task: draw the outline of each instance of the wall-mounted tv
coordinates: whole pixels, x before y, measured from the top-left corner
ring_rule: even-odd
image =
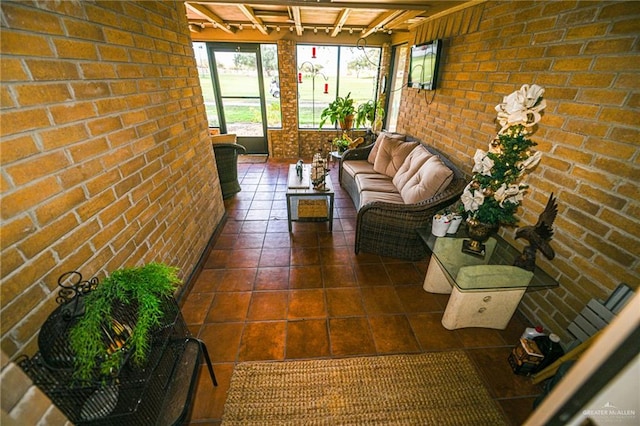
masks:
[[[408,87],[428,90],[435,90],[442,46],[442,40],[434,40],[427,43],[412,46],[410,57],[410,70],[408,80]]]

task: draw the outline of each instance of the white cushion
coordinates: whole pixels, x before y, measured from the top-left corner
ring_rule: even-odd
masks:
[[[360,174],[355,177],[359,190],[362,191],[395,192],[399,192],[394,185],[391,179],[387,176],[379,174]]]
[[[405,142],[397,139],[391,138],[385,136],[381,141],[379,147],[373,167],[376,172],[380,173],[393,178],[400,167],[404,162],[406,158],[417,145],[418,147],[418,142]]]
[[[369,163],[374,164],[375,160],[380,144],[380,143],[385,136],[388,137],[405,141],[406,136],[402,134],[385,132],[381,132],[378,136],[373,147],[370,152],[367,160]]]
[[[363,173],[366,174],[374,174],[376,173],[373,168],[373,164],[372,164],[365,160],[347,160],[342,162],[343,172],[347,172],[350,176],[354,177],[359,174]]]
[[[362,191],[360,194],[360,204],[359,208],[365,205],[376,201],[380,201],[389,203],[400,204],[405,204],[400,194],[396,192],[392,193],[385,192],[369,191]]]
[[[393,183],[400,193],[409,180],[428,159],[434,155],[419,145],[412,150],[396,173],[393,179]]]
[[[434,155],[428,159],[406,183],[400,193],[403,199],[406,204],[414,204],[429,199],[443,191],[449,184],[453,178],[453,171],[442,162],[439,157]]]

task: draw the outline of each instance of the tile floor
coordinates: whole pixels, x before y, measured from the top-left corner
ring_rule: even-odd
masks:
[[[337,165],[330,172],[336,187],[333,232],[329,232],[327,223],[294,222],[292,234],[288,232],[285,196],[289,161],[270,162],[262,164],[238,164],[242,191],[225,202],[228,218],[201,273],[183,302],[182,311],[191,331],[207,344],[219,385],[215,389],[205,369],[201,371],[192,409],[190,425],[220,425],[227,388],[235,365],[244,361],[345,357],[464,349],[472,358],[494,397],[514,425],[521,424],[532,410],[532,402],[541,390],[526,378],[513,374],[507,362],[508,354],[527,324],[519,315],[514,316],[506,330],[476,329],[445,330],[440,321],[449,296],[428,294],[421,288],[428,261],[410,262],[362,253],[356,256],[353,252],[355,213],[351,200],[338,184]]]

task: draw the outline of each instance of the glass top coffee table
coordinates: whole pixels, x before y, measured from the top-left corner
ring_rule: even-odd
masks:
[[[288,180],[288,185],[286,195],[287,204],[288,226],[289,232],[292,232],[292,222],[297,221],[309,221],[313,222],[322,221],[329,221],[329,231],[332,231],[333,219],[334,199],[335,193],[331,178],[328,174],[325,178],[325,190],[314,190],[310,177],[311,166],[307,164],[303,165],[302,178],[297,175],[296,164],[289,165]]]
[[[479,327],[504,329],[507,325],[527,289],[557,287],[558,283],[549,274],[537,267],[531,272],[512,265],[520,252],[498,235],[494,235],[485,243],[486,251],[484,258],[479,257],[462,252],[463,241],[467,238],[465,226],[461,226],[456,234],[440,237],[433,236],[429,227],[417,231],[432,254],[423,287],[426,292],[451,294],[441,323],[448,329],[471,327]]]

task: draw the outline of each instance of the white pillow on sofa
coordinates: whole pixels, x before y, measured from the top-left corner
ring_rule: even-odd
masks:
[[[429,158],[414,174],[406,183],[400,192],[403,199],[406,204],[414,204],[431,198],[446,189],[453,178],[453,171],[442,162],[438,156],[434,155]]]
[[[393,178],[398,170],[402,165],[407,157],[416,146],[418,146],[418,142],[405,142],[401,140],[385,136],[384,136],[380,142],[378,151],[373,165],[376,172]]]
[[[381,132],[378,136],[372,149],[371,150],[367,159],[368,163],[374,164],[380,144],[380,143],[385,136],[390,138],[397,139],[404,141],[406,138],[406,136],[402,134],[385,132]]]
[[[410,179],[417,171],[429,158],[433,156],[429,151],[419,146],[417,146],[412,150],[396,173],[393,179],[393,183],[399,192],[401,192],[403,188]]]

